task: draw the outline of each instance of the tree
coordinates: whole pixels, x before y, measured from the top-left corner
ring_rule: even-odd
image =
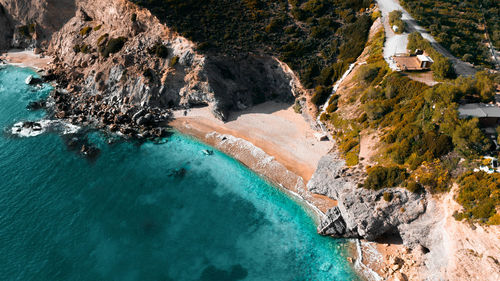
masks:
[[[436,58],[434,63],[432,64],[431,69],[433,72],[434,77],[440,79],[450,78],[454,78],[455,75],[453,67],[451,61],[447,58],[443,57],[439,57],[437,58]]]
[[[403,21],[402,20],[402,11],[398,10],[394,10],[389,13],[389,22],[391,26],[397,26],[398,29],[397,29],[396,33],[403,33],[405,28],[405,25]]]
[[[452,138],[455,147],[458,152],[465,156],[470,156],[475,153],[479,154],[489,149],[490,145],[488,140],[481,131],[479,127],[479,121],[476,117],[468,120],[460,120],[453,133]]]

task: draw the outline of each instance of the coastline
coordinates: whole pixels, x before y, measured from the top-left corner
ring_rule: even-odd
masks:
[[[283,192],[297,199],[297,203],[303,203],[313,215],[317,223],[326,211],[337,204],[335,200],[322,195],[314,194],[308,191],[306,185],[316,169],[319,159],[335,148],[331,141],[320,141],[316,137],[309,121],[300,114],[294,112],[293,105],[271,102],[267,102],[236,113],[225,123],[215,118],[208,107],[189,109],[186,113],[182,110],[174,112],[174,120],[168,124],[179,132],[197,139],[229,155],[269,181]],[[15,66],[32,68],[36,71],[40,71],[52,62],[52,58],[35,55],[33,51],[11,50],[2,54],[1,58],[8,64]],[[361,264],[358,260],[359,250],[365,251],[364,240],[357,244],[355,240],[349,240],[353,247],[347,260],[360,276],[368,280],[380,280],[366,275],[367,269],[371,267],[364,260]],[[378,260],[383,264],[386,260]]]
[[[338,203],[334,200],[326,196],[310,193],[305,186],[310,178],[308,171],[315,170],[317,163],[310,167],[311,163],[303,162],[296,159],[294,163],[286,162],[289,158],[270,141],[265,139],[270,135],[250,136],[248,129],[235,120],[225,123],[213,117],[207,107],[189,110],[184,117],[184,111],[177,111],[174,120],[169,123],[172,128],[181,133],[195,138],[215,148],[232,157],[256,173],[262,176],[283,192],[298,199],[298,203],[304,205],[307,209],[316,214],[315,218],[317,225],[320,219],[325,215],[326,211]],[[390,265],[390,262],[382,257],[387,255],[386,245],[357,239],[347,239],[350,246],[348,261],[354,270],[365,280],[382,280],[380,269]],[[304,125],[309,133],[314,131],[302,116],[294,112],[291,106],[280,109],[287,113],[259,113],[267,116],[266,124],[273,128],[273,122],[285,125],[269,116],[281,115],[288,122],[290,127],[300,127]],[[325,149],[324,153],[317,155],[321,158],[334,148],[332,141],[316,141],[313,136],[306,133],[302,136],[307,140],[324,144],[328,144],[329,149]],[[254,113],[247,113],[246,118],[255,121],[259,120],[257,111],[263,107],[272,106],[273,102],[267,102],[253,109]],[[287,169],[290,164],[298,165],[299,169]],[[315,153],[313,144],[308,153]],[[284,152],[293,149],[285,146]],[[247,119],[240,122],[247,122]]]
[[[336,201],[325,196],[311,193],[307,189],[306,185],[314,172],[319,159],[332,148],[331,142],[315,140],[314,132],[300,114],[294,113],[292,107],[284,104],[272,102],[267,102],[250,109],[235,118],[225,123],[212,116],[208,108],[200,108],[189,110],[185,117],[183,111],[174,112],[175,119],[168,124],[181,133],[197,138],[207,144],[216,148],[236,159],[277,186],[281,187],[287,191],[302,198],[312,209],[317,208],[323,216],[328,209],[336,205]]]

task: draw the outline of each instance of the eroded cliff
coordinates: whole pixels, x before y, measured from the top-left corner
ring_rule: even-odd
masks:
[[[285,64],[270,56],[247,54],[236,56],[219,55],[215,56],[201,55],[196,49],[196,44],[186,39],[159,22],[149,11],[124,0],[99,1],[95,0],[82,0],[58,2],[44,1],[18,1],[2,0],[9,22],[16,28],[4,37],[11,37],[10,46],[39,46],[56,59],[48,71],[51,77],[57,77],[59,83],[68,93],[60,92],[56,102],[56,116],[75,122],[94,122],[101,126],[105,125],[116,131],[124,123],[140,126],[132,117],[142,108],[150,108],[149,112],[153,115],[157,113],[164,117],[169,108],[187,108],[195,106],[210,106],[215,116],[223,120],[227,118],[230,111],[241,109],[272,99],[291,102],[303,90],[293,72]],[[23,36],[20,31],[25,25],[29,32]],[[16,38],[25,38],[21,45]],[[58,10],[61,14],[55,17]]]

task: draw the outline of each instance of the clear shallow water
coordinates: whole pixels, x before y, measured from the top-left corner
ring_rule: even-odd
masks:
[[[16,138],[5,132],[0,135],[0,275],[2,280],[296,280],[356,280],[355,275],[340,254],[343,250],[342,242],[317,235],[313,221],[302,207],[231,158],[218,152],[211,156],[204,156],[200,151],[209,147],[183,135],[174,134],[166,144],[135,144],[125,142],[107,146],[103,137],[96,133],[91,137],[103,151],[96,162],[91,162],[68,150],[61,137],[55,134],[46,134],[29,138]],[[0,71],[0,128],[7,131],[13,123],[23,120],[37,120],[43,116],[43,112],[30,112],[25,109],[27,103],[49,94],[50,86],[33,93],[23,81],[32,71],[25,69],[9,67]],[[186,171],[185,176],[174,176],[171,172],[183,167]]]

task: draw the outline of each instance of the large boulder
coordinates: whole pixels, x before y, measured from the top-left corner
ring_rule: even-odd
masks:
[[[424,216],[429,204],[428,195],[424,193],[420,194],[411,192],[402,188],[387,187],[377,191],[364,189],[359,187],[345,165],[345,161],[341,159],[335,152],[323,157],[319,162],[318,167],[308,184],[308,189],[312,192],[327,196],[338,201],[338,206],[333,210],[328,212],[326,218],[317,230],[323,234],[339,237],[356,237],[374,240],[385,235],[399,235],[407,246],[419,244],[426,246],[429,231],[435,221],[435,213],[430,216]],[[392,199],[388,201],[384,199],[383,193],[390,193]],[[332,229],[327,229],[330,224]]]

